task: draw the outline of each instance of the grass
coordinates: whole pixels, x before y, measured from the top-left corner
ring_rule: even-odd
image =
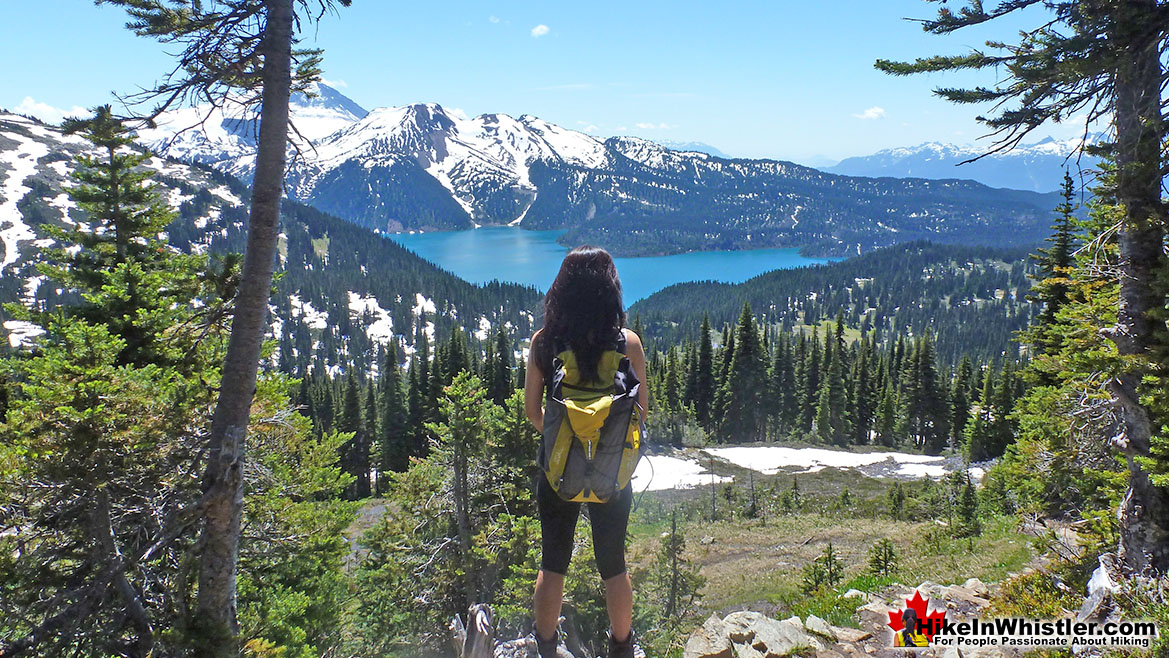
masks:
[[[312,239],[311,242],[313,250],[316,256],[323,258],[327,257],[330,243],[329,237],[326,235],[321,237]]]
[[[868,592],[892,581],[913,586],[927,580],[942,584],[961,583],[972,576],[993,583],[1023,570],[1035,554],[1028,537],[1018,531],[1014,517],[984,518],[982,535],[972,540],[956,540],[934,531],[932,541],[926,542],[927,531],[938,526],[933,520],[896,520],[884,514],[884,499],[891,481],[862,477],[854,472],[829,470],[797,476],[804,503],[798,512],[779,514],[772,492],[790,489],[792,476],[755,477],[756,492],[767,518],[724,517],[746,497],[743,479],[738,478],[734,502],[718,491],[716,507],[721,506],[722,519],[710,521],[710,486],[648,495],[631,521],[630,561],[634,569],[647,566],[655,554],[673,509],[678,511],[679,524],[686,541],[686,556],[706,577],[700,617],[748,607],[780,616],[815,614],[837,625],[855,625],[856,600],[843,600],[842,593],[853,587]],[[845,585],[809,596],[800,591],[802,567],[820,555],[830,540],[845,566]],[[881,538],[891,539],[898,555],[896,574],[886,582],[867,575],[868,550]],[[848,486],[854,502],[843,508],[838,503],[841,487]],[[716,465],[716,473],[739,476],[731,465]]]

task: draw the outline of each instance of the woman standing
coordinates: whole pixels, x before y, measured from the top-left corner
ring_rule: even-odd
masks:
[[[597,247],[581,246],[569,252],[545,298],[544,326],[532,336],[525,381],[525,411],[537,430],[544,431],[544,401],[555,354],[554,344],[571,349],[584,380],[595,379],[602,354],[623,338],[625,353],[641,385],[637,399],[643,411],[648,405],[644,350],[639,337],[624,327],[625,318],[620,281],[611,254]],[[562,500],[543,475],[535,487],[542,532],[542,559],[534,593],[535,632],[540,658],[557,656],[557,626],[562,604],[564,582],[571,557],[576,524],[581,504]],[[596,561],[604,586],[607,611],[610,621],[608,658],[632,658],[636,654],[631,626],[633,594],[625,563],[625,539],[632,500],[631,484],[604,503],[588,503]]]

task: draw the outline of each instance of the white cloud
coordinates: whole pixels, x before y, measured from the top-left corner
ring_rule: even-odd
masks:
[[[445,108],[448,113],[452,114],[457,117],[465,120],[469,118],[466,112],[462,108],[454,107]]]
[[[488,19],[490,23],[496,24],[500,23],[500,19],[493,15],[488,17]]]
[[[544,24],[539,24],[531,29],[531,37],[538,38],[548,34],[550,32],[550,28]]]
[[[582,131],[585,132],[591,133],[595,132],[599,129],[597,125],[590,124],[582,128]]]
[[[82,107],[76,106],[70,109],[63,109],[54,107],[45,103],[37,102],[31,97],[26,96],[19,105],[11,110],[15,113],[29,115],[49,124],[57,124],[67,117],[90,116],[90,111]]]
[[[856,118],[868,120],[872,120],[882,118],[885,116],[886,112],[883,107],[873,106],[860,113],[852,115]]]
[[[667,130],[677,127],[666,123],[639,122],[635,124],[636,128],[644,130]]]
[[[347,83],[344,79],[330,80],[321,78],[320,82],[328,86],[337,89],[341,89],[349,87]]]

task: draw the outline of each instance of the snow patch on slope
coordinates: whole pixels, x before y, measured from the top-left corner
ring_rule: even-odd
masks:
[[[15,149],[0,152],[0,164],[8,166],[0,168],[5,177],[0,190],[0,240],[3,244],[4,252],[3,260],[0,264],[0,273],[20,258],[19,243],[36,239],[36,234],[24,221],[17,204],[32,189],[23,184],[24,180],[35,173],[38,159],[49,153],[48,146],[34,140],[27,139],[15,132],[9,132],[6,136],[19,142]]]
[[[359,319],[367,314],[374,316],[376,319],[366,327],[367,335],[371,341],[381,344],[387,344],[394,339],[392,318],[388,311],[382,308],[375,297],[363,295],[349,290],[348,294],[350,314]]]

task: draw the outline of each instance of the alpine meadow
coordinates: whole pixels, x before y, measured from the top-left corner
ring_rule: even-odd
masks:
[[[1169,657],[1169,200],[1169,0],[892,0],[887,3],[743,3],[713,8],[651,0],[578,6],[520,2],[489,8],[461,0],[440,7],[346,0],[51,0],[11,7],[0,95],[0,658],[888,658]]]

